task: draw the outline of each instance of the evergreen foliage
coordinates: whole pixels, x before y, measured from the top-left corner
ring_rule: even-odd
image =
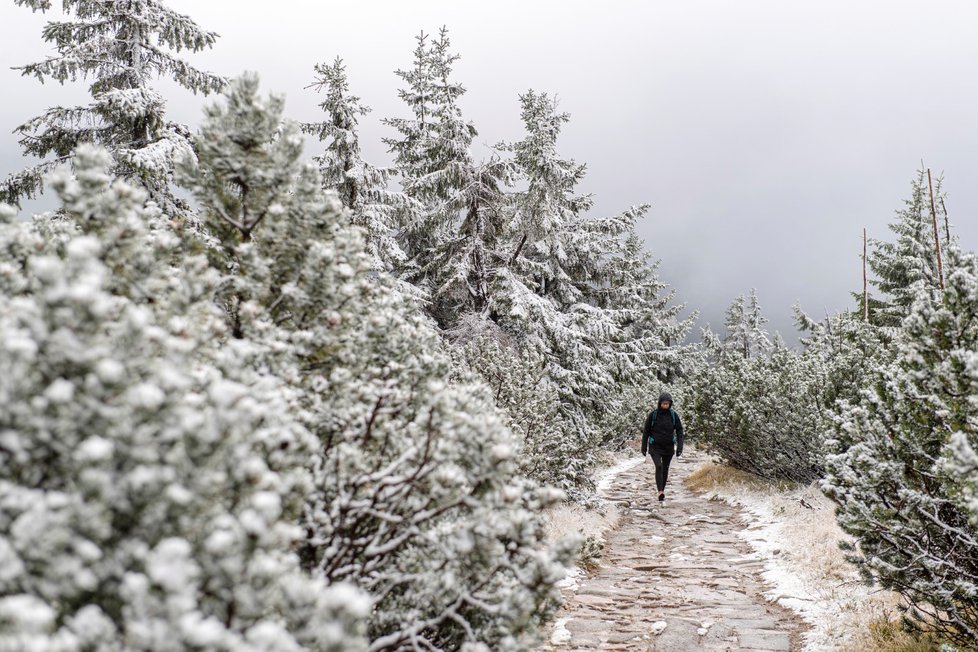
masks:
[[[561,410],[560,392],[548,375],[546,361],[533,351],[518,348],[517,340],[494,325],[485,323],[483,319],[473,317],[483,323],[469,325],[465,332],[455,332],[455,354],[461,368],[465,369],[485,383],[494,396],[495,404],[505,417],[509,428],[519,440],[517,459],[523,474],[546,485],[559,488],[575,500],[586,500],[592,483],[590,476],[594,452],[567,445],[565,439],[570,431]]]
[[[0,648],[26,650],[210,649],[215,650],[365,650],[362,622],[371,606],[366,594],[304,573],[292,548],[303,536],[296,522],[314,480],[305,463],[316,450],[316,438],[291,414],[292,392],[279,379],[259,372],[260,347],[245,340],[225,341],[226,324],[211,301],[220,277],[146,200],[146,194],[121,182],[111,183],[111,159],[104,151],[83,147],[76,154],[74,178],[62,171],[52,178],[64,219],[41,216],[30,226],[5,211],[0,237],[3,255],[0,312],[0,559]]]
[[[414,201],[401,212],[398,231],[402,248],[409,259],[403,273],[427,293],[446,292],[444,284],[454,278],[450,257],[441,256],[437,263],[432,258],[432,254],[442,248],[447,235],[457,233],[463,213],[469,204],[464,197],[469,181],[481,177],[471,153],[471,146],[477,132],[474,126],[463,118],[458,102],[465,91],[465,87],[451,79],[453,66],[459,57],[450,51],[451,45],[447,29],[443,27],[434,41],[423,31],[417,38],[413,69],[395,72],[407,84],[398,93],[413,115],[409,118],[391,118],[383,121],[397,131],[399,137],[384,139],[395,157],[394,164],[400,176],[404,193]],[[443,326],[450,314],[436,314]],[[478,188],[472,195],[478,199],[484,192]]]
[[[476,162],[471,152],[475,128],[464,120],[457,104],[465,89],[449,77],[457,56],[451,53],[446,30],[433,41],[423,34],[418,37],[413,69],[397,72],[406,83],[401,95],[414,117],[386,121],[400,136],[387,141],[395,157],[405,194],[413,200],[415,212],[403,212],[402,241],[411,259],[403,277],[412,279],[427,296],[427,312],[451,340],[464,343],[461,355],[493,386],[495,365],[510,366],[510,354],[542,366],[537,374],[556,395],[557,412],[548,436],[580,459],[532,462],[544,478],[579,495],[600,446],[634,431],[641,419],[634,402],[641,386],[643,408],[659,390],[657,381],[675,379],[681,372],[681,360],[689,350],[679,346],[692,322],[678,317],[684,306],[668,306],[672,299],[635,234],[635,224],[648,208],[641,205],[609,218],[596,219],[586,215],[592,200],[576,190],[586,168],[557,154],[557,139],[568,118],[546,94],[530,91],[520,97],[526,134],[522,141],[503,145],[486,161]],[[549,474],[556,469],[565,470],[559,479]]]
[[[919,169],[911,184],[911,193],[909,199],[904,200],[904,208],[896,212],[896,220],[888,226],[894,237],[893,241],[874,239],[867,260],[867,265],[873,276],[869,281],[879,292],[879,296],[871,296],[869,301],[870,323],[892,329],[898,328],[904,318],[909,312],[915,296],[914,288],[918,281],[935,288],[940,287],[934,231],[926,169]],[[938,228],[938,236],[942,250],[954,243],[947,240],[950,235],[947,229]],[[935,182],[934,192],[935,202],[942,206],[942,181],[939,177]],[[863,296],[859,293],[860,308]]]
[[[255,342],[268,342],[266,363],[298,390],[297,411],[320,444],[307,463],[315,484],[307,496],[301,524],[305,534],[301,557],[314,576],[358,585],[375,599],[369,629],[372,650],[414,649],[419,644],[443,650],[478,643],[497,649],[519,649],[555,605],[555,587],[570,551],[544,548],[538,511],[560,495],[519,477],[515,441],[499,419],[491,396],[482,387],[463,382],[447,383],[452,367],[439,339],[413,305],[382,278],[373,278],[357,232],[347,226],[337,203],[324,194],[316,170],[301,163],[296,125],[282,122],[282,100],[259,98],[256,79],[246,78],[232,85],[226,105],[210,107],[198,144],[200,163],[183,174],[204,209],[205,224],[221,234],[233,277],[229,330]]]
[[[689,350],[679,346],[696,315],[682,322],[677,318],[684,306],[667,306],[672,299],[634,234],[636,221],[646,213],[647,206],[634,207],[612,218],[589,218],[585,213],[591,206],[591,197],[577,194],[576,187],[584,175],[585,167],[559,155],[556,144],[562,127],[569,119],[546,94],[529,91],[521,97],[525,138],[503,149],[513,152],[516,169],[524,188],[512,196],[513,216],[504,248],[507,265],[498,272],[498,318],[500,325],[547,362],[547,374],[558,389],[566,432],[563,439],[579,450],[591,450],[637,428],[633,388],[641,386],[645,407],[658,395],[657,381],[669,380],[679,373],[680,360]]]
[[[418,650],[520,650],[530,648],[560,599],[556,588],[580,541],[544,542],[540,511],[559,499],[588,500],[601,447],[634,434],[659,387],[688,374],[693,348],[680,344],[691,326],[635,232],[645,205],[608,217],[590,217],[591,198],[577,189],[586,167],[558,154],[557,139],[568,118],[548,95],[530,91],[520,98],[526,136],[480,160],[472,152],[477,129],[463,117],[448,31],[418,37],[413,67],[399,73],[410,118],[385,120],[398,135],[386,141],[396,159],[390,170],[363,161],[358,123],[368,110],[351,91],[342,60],[315,67],[325,119],[300,126],[285,119],[283,98],[261,96],[254,75],[230,82],[192,68],[176,54],[210,47],[217,37],[154,0],[64,0],[67,21],[50,23],[43,34],[58,54],[21,70],[42,80],[90,80],[91,104],[52,110],[19,128],[25,152],[47,160],[7,180],[2,197],[11,202],[38,194],[43,174],[65,162],[75,166],[51,177],[61,208],[28,226],[0,206],[0,335],[0,649]],[[224,101],[208,106],[198,136],[166,119],[164,98],[149,85],[163,76],[194,92],[226,91]],[[318,137],[325,149],[310,165],[302,161],[302,130]],[[195,209],[176,198],[172,177],[195,197]],[[37,11],[51,8],[46,0],[16,0]]]
[[[103,145],[113,155],[113,173],[144,187],[158,204],[169,212],[186,208],[173,197],[169,184],[175,162],[192,153],[189,128],[165,119],[165,98],[149,84],[155,79],[164,76],[195,93],[208,93],[220,90],[226,82],[222,77],[195,69],[175,54],[185,49],[195,53],[212,47],[218,36],[202,29],[188,17],[174,11],[158,0],[131,0],[124,2],[100,0],[63,0],[67,20],[48,22],[42,37],[55,48],[57,55],[18,68],[25,75],[61,83],[89,78],[92,101],[86,106],[54,107],[16,128],[24,153],[46,160],[8,177],[0,189],[0,201],[11,203],[36,196],[41,190],[43,175],[71,158],[73,152],[82,142]],[[30,7],[34,11],[47,11],[52,6],[50,0],[14,0],[18,5]]]
[[[320,106],[328,116],[323,122],[302,124],[303,131],[317,136],[319,140],[327,143],[326,152],[314,159],[318,164],[324,187],[337,193],[341,202],[350,212],[351,222],[363,228],[376,271],[393,273],[405,266],[405,255],[396,239],[399,212],[410,208],[410,200],[404,195],[387,189],[394,170],[387,168],[379,168],[368,163],[362,158],[358,129],[359,119],[370,111],[357,96],[351,94],[345,66],[339,57],[330,65],[318,64],[315,68],[317,77],[312,86],[326,95]]]
[[[870,579],[903,594],[913,606],[910,615],[938,628],[947,638],[970,649],[978,638],[978,535],[974,497],[974,452],[978,437],[974,424],[978,422],[973,398],[977,391],[974,358],[978,345],[978,261],[973,254],[963,254],[952,247],[947,253],[947,290],[938,294],[923,278],[913,285],[913,304],[894,343],[895,359],[879,371],[861,395],[841,404],[831,441],[825,489],[839,504],[838,519],[843,528],[856,537],[859,545],[850,549],[850,555]]]
[[[703,342],[710,359],[691,380],[692,412],[688,427],[692,435],[733,466],[764,478],[808,482],[820,476],[822,468],[822,428],[826,415],[821,409],[820,394],[825,372],[816,358],[797,354],[787,349],[778,337],[767,355],[746,358],[739,349],[730,349],[713,333],[706,329]]]
[[[724,338],[724,343],[726,347],[740,354],[743,358],[748,359],[771,352],[771,344],[767,332],[763,327],[768,320],[762,315],[755,289],[752,288],[746,300],[742,294],[735,298],[726,311],[725,320],[726,334]]]

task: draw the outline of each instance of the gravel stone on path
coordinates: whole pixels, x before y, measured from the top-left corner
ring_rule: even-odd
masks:
[[[687,447],[683,457],[673,459],[664,505],[656,500],[653,465],[649,461],[624,471],[601,493],[604,499],[618,504],[623,516],[620,527],[607,535],[608,542],[598,568],[575,589],[565,593],[566,603],[555,618],[562,624],[560,635],[540,648],[540,652],[571,650],[625,650],[666,652],[754,650],[758,651],[793,652],[801,649],[801,635],[806,626],[796,614],[762,596],[766,589],[760,576],[764,564],[753,555],[748,544],[736,534],[747,526],[738,510],[724,502],[709,499],[686,488],[684,479],[708,458]]]

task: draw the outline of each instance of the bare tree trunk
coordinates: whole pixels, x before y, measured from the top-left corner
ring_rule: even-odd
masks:
[[[942,207],[942,211],[944,215],[945,228],[946,236],[945,243],[950,243],[950,236],[948,215],[945,203],[943,197],[940,199]]]
[[[944,284],[941,253],[938,228],[937,225],[936,210],[934,200],[933,189],[931,175],[931,171],[928,167],[927,171],[929,187],[932,218],[935,241],[935,246],[938,268],[938,278],[941,290],[944,290]]]
[[[867,234],[865,226],[863,232],[863,254],[862,261],[863,283],[863,297],[864,317],[864,321],[868,322],[868,296],[867,273]]]

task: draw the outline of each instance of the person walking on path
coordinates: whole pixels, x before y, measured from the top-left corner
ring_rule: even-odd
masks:
[[[674,455],[682,456],[684,442],[682,421],[673,407],[672,396],[664,391],[659,398],[657,407],[650,412],[645,422],[641,448],[643,456],[650,454],[656,470],[656,482],[659,502],[664,501],[664,491],[668,476],[669,466]]]

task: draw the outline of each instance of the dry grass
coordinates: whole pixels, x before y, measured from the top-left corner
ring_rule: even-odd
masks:
[[[740,485],[750,487],[754,489],[766,489],[769,485],[765,481],[753,475],[726,465],[713,462],[706,462],[691,473],[684,483],[691,489],[699,492],[716,490],[720,488]]]
[[[867,629],[862,635],[855,639],[851,645],[845,648],[842,652],[940,652],[941,646],[939,639],[927,633],[908,630],[899,619],[895,620],[889,617],[884,616],[869,623]]]

